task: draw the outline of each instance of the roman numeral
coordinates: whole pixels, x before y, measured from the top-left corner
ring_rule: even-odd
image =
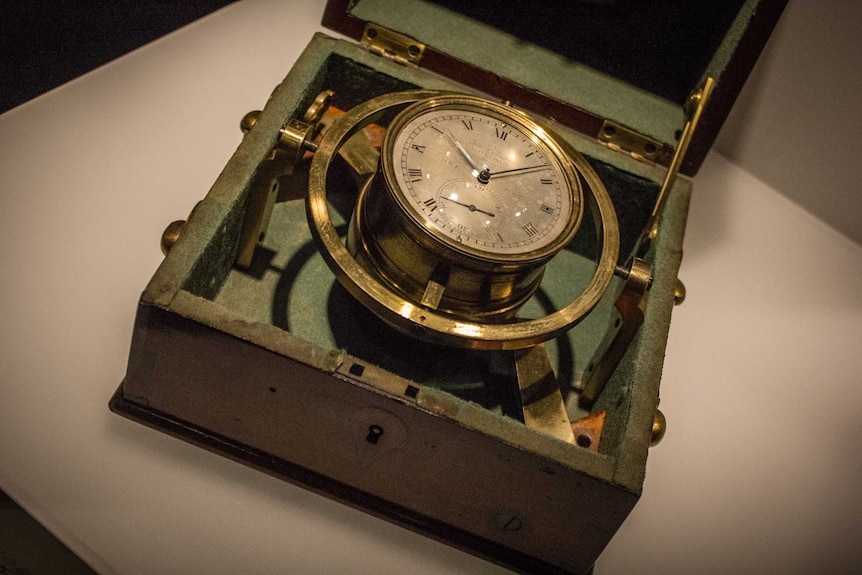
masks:
[[[420,153],[424,153],[425,147],[427,146],[424,146],[416,144],[412,144],[411,148],[415,150]]]
[[[536,152],[532,151],[524,156],[526,157],[524,158],[534,155],[534,153]]]
[[[422,169],[408,169],[408,174],[411,183],[414,182],[421,181],[422,177]]]
[[[555,211],[554,208],[543,204],[540,207],[541,210],[549,214],[554,214]]]
[[[553,184],[553,180],[549,178],[544,178],[540,179],[541,184],[548,185],[549,185]]]
[[[467,130],[473,130],[473,126],[472,121],[468,120],[462,120],[462,123]]]
[[[422,203],[433,212],[437,207],[437,203],[435,199],[434,198],[430,198],[426,200]]]
[[[510,132],[505,130],[500,130],[499,128],[495,128],[496,134],[496,136],[500,139],[504,141],[506,140]]]
[[[532,237],[538,234],[538,230],[532,223],[528,223],[524,225],[523,224],[522,228],[527,234],[528,236]]]

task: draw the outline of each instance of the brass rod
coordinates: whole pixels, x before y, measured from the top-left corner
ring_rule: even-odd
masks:
[[[645,228],[648,240],[654,239],[658,232],[658,220],[670,190],[675,182],[692,137],[708,100],[713,90],[715,83],[712,77],[707,77],[702,87],[690,96],[685,109],[687,120],[682,131],[679,142],[659,192],[658,198]]]

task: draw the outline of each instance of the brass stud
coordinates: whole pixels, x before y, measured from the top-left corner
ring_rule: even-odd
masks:
[[[261,112],[256,110],[247,113],[242,119],[240,123],[240,127],[243,133],[248,133],[254,126],[257,122],[260,116]]]
[[[185,220],[178,220],[172,222],[167,226],[162,235],[160,244],[163,255],[167,255],[170,250],[179,238],[185,228],[186,222]]]
[[[686,296],[686,290],[685,286],[681,280],[677,278],[674,290],[674,305],[678,306],[682,304],[685,300]]]
[[[666,432],[667,425],[665,417],[661,411],[657,409],[652,426],[651,433],[650,447],[657,445],[663,438]]]

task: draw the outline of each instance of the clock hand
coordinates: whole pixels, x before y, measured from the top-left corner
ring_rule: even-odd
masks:
[[[550,164],[540,164],[542,165],[531,166],[513,169],[505,170],[497,172],[491,172],[487,179],[499,177],[503,177],[536,171],[548,168]]]
[[[470,212],[479,212],[486,215],[490,217],[495,217],[495,214],[486,211],[478,208],[472,204],[468,204],[460,202],[459,201],[444,197],[445,200],[467,208]]]
[[[467,162],[474,171],[474,176],[479,170],[476,164],[462,145],[450,134],[447,131],[443,136],[449,141],[451,145],[457,149],[457,150]]]
[[[472,169],[472,175],[477,178],[478,182],[483,185],[488,183],[490,179],[490,173],[487,167],[485,167],[480,170],[474,160],[470,156],[463,146],[448,133],[444,133],[444,135],[447,139],[459,152],[468,163]]]

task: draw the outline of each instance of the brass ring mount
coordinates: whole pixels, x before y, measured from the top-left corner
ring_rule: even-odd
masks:
[[[400,296],[364,269],[348,250],[337,233],[330,217],[327,199],[327,178],[331,161],[344,143],[361,129],[386,117],[415,102],[441,95],[437,90],[413,90],[386,94],[357,105],[332,124],[322,139],[311,163],[306,204],[309,227],[323,257],[341,284],[359,301],[384,321],[408,335],[441,344],[474,349],[523,349],[557,337],[582,320],[598,303],[612,280],[619,251],[620,238],[616,216],[608,193],[596,174],[575,151],[567,148],[587,185],[583,200],[592,212],[597,228],[598,242],[601,248],[595,272],[586,288],[566,306],[541,318],[505,323],[486,323],[461,319],[421,306]]]

